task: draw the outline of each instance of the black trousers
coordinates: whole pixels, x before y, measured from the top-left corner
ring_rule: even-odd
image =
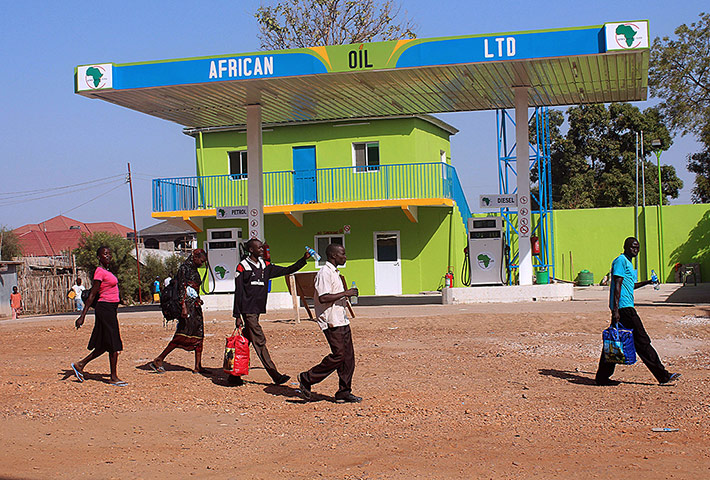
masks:
[[[254,348],[257,355],[265,369],[274,382],[281,376],[271,358],[268,350],[266,346],[266,337],[259,323],[259,314],[242,314],[244,325],[243,334]]]
[[[629,307],[619,309],[620,317],[619,323],[625,328],[633,330],[633,336],[636,352],[639,357],[659,382],[664,382],[671,376],[662,363],[657,353],[651,344],[651,340],[646,332],[642,322],[636,311],[633,307]],[[602,382],[608,380],[614,372],[615,368],[615,364],[606,362],[602,353],[596,375],[596,382]]]
[[[323,331],[331,349],[331,353],[322,359],[320,363],[303,374],[304,379],[309,385],[317,384],[329,376],[332,372],[337,371],[339,378],[339,388],[335,396],[339,398],[351,393],[351,385],[355,367],[355,358],[350,326],[345,324],[345,326],[331,327]]]

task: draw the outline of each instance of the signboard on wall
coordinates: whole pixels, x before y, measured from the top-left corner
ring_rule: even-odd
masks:
[[[492,194],[488,195],[484,194],[479,196],[479,205],[481,209],[517,208],[518,204],[517,194]]]
[[[98,90],[113,88],[113,64],[97,64],[95,65],[79,66],[76,70],[77,91]]]
[[[639,21],[635,22],[613,23],[605,24],[606,51],[625,50],[643,48],[649,48],[649,43],[648,22],[644,21]]]
[[[248,219],[248,206],[232,206],[230,207],[217,207],[216,212],[216,219]]]

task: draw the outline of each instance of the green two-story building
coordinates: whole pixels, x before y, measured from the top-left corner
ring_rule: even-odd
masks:
[[[360,118],[334,122],[307,122],[295,124],[263,124],[264,234],[273,262],[284,265],[291,263],[303,255],[305,246],[312,246],[323,256],[319,262],[310,262],[305,270],[319,269],[325,262],[325,247],[330,243],[344,244],[349,259],[341,270],[349,282],[355,281],[362,295],[414,294],[440,288],[446,271],[460,272],[466,244],[465,220],[470,214],[456,171],[451,164],[450,137],[458,131],[439,119],[425,114],[382,118]],[[153,179],[153,214],[155,218],[184,220],[198,232],[198,244],[207,249],[214,274],[216,292],[233,292],[233,279],[241,242],[247,239],[247,141],[245,128],[222,127],[183,130],[196,140],[196,177]],[[286,291],[285,283],[280,279],[272,285],[272,291]]]

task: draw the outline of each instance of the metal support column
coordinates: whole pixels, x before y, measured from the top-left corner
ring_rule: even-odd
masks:
[[[509,146],[509,129],[514,128],[518,131],[516,125],[520,123],[505,110],[497,110],[496,115],[498,147],[499,193],[506,194],[519,193],[518,188],[519,166],[530,173],[534,173],[534,188],[529,195],[530,201],[526,207],[519,201],[518,209],[502,208],[500,213],[505,223],[505,240],[510,249],[506,256],[509,273],[508,284],[513,284],[511,271],[519,268],[519,246],[522,236],[519,231],[521,224],[518,220],[518,210],[526,209],[531,217],[532,224],[524,243],[530,246],[529,236],[535,236],[539,238],[541,250],[539,255],[532,255],[532,267],[549,271],[550,279],[555,278],[555,270],[554,221],[553,214],[549,120],[549,109],[545,107],[536,107],[532,117],[524,119],[523,124],[529,126],[534,119],[534,143],[528,143],[528,136],[524,140],[529,146],[529,155],[527,164],[517,161],[517,143]]]
[[[248,189],[248,238],[257,238],[264,241],[264,204],[262,144],[262,129],[261,104],[252,104],[246,106],[247,114],[247,167]]]
[[[514,94],[516,129],[516,162],[518,206],[518,230],[519,240],[518,244],[519,280],[519,285],[532,285],[533,281],[532,253],[530,239],[532,227],[531,217],[530,178],[529,162],[528,101],[528,87],[514,87]]]

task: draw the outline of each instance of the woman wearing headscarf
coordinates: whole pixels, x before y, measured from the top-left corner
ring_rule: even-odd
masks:
[[[176,277],[172,280],[177,283],[177,297],[181,308],[181,312],[174,337],[160,355],[149,363],[149,367],[157,373],[164,373],[164,360],[168,354],[177,348],[195,352],[195,364],[193,372],[198,373],[204,372],[201,362],[204,334],[203,314],[201,309],[202,301],[199,296],[199,289],[202,282],[198,270],[207,259],[207,253],[202,249],[195,249],[187,259],[179,268]]]
[[[99,264],[94,273],[92,288],[80,316],[74,324],[78,330],[84,323],[86,314],[96,298],[94,327],[87,348],[92,351],[88,356],[81,360],[70,365],[79,382],[84,382],[84,367],[91,361],[108,352],[111,373],[109,383],[115,386],[124,386],[128,383],[123,381],[117,376],[117,362],[119,354],[123,348],[117,316],[117,309],[120,299],[117,277],[108,270],[112,260],[112,253],[109,247],[103,246],[96,250]]]

